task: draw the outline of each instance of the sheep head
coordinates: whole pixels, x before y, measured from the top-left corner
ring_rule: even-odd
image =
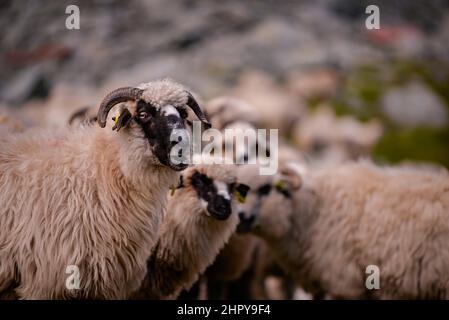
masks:
[[[289,216],[293,213],[294,207],[293,193],[300,189],[301,185],[301,177],[299,173],[291,167],[284,164],[279,169],[278,173],[272,176],[265,176],[259,175],[258,165],[248,165],[239,167],[238,175],[241,180],[249,185],[251,189],[248,194],[246,202],[240,208],[239,215],[240,221],[236,231],[240,233],[252,232],[256,234],[269,234],[272,236],[281,236],[288,226],[289,222]]]
[[[108,94],[102,101],[98,111],[98,123],[103,129],[106,125],[106,121],[110,110],[116,105],[120,103],[127,102],[121,106],[119,113],[113,119],[115,123],[113,130],[119,131],[123,128],[131,127],[135,130],[141,130],[148,141],[152,152],[157,158],[161,164],[178,171],[186,168],[188,164],[182,163],[175,164],[170,159],[170,151],[179,141],[171,141],[171,135],[174,130],[179,130],[186,129],[187,108],[191,109],[199,119],[206,127],[210,127],[209,122],[191,93],[186,90],[183,86],[171,80],[166,79],[142,84],[137,87],[126,87],[117,89]]]
[[[181,176],[178,188],[184,188],[193,190],[192,194],[198,198],[199,206],[206,215],[218,220],[226,220],[231,214],[236,204],[244,199],[249,189],[247,185],[237,182],[232,169],[225,165],[200,165],[201,166],[192,167],[183,172]]]

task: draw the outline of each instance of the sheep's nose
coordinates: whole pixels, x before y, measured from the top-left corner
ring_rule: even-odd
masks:
[[[219,196],[215,196],[209,203],[207,208],[210,214],[216,218],[220,220],[224,220],[228,218],[232,211],[230,200],[223,198],[225,197]]]
[[[241,211],[240,211],[238,215],[240,221],[237,227],[237,232],[240,233],[246,233],[250,231],[251,231],[252,228],[256,218],[256,215],[249,215],[245,213],[247,212]]]
[[[170,150],[175,146],[179,144],[182,140],[182,138],[180,135],[176,140],[172,140],[169,142],[169,146]],[[178,151],[178,152],[177,156],[181,158],[182,156],[183,158],[183,149],[180,148]]]
[[[184,140],[183,132],[179,132],[169,137],[168,141],[165,142],[164,146],[165,146],[164,150],[167,156],[167,162],[172,165],[170,167],[178,171],[185,169],[188,165],[188,153],[189,149],[182,146],[178,147],[176,149],[172,149],[179,144]]]
[[[223,198],[224,197],[219,197],[219,199],[220,200],[216,201],[215,206],[216,209],[224,214],[230,214],[231,212],[231,210],[230,201]]]
[[[173,147],[179,143],[178,141],[170,141],[170,147]]]

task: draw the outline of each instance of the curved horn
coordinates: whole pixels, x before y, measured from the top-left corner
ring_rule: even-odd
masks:
[[[201,122],[203,122],[207,128],[210,128],[211,126],[210,122],[208,120],[191,93],[187,91],[186,92],[188,95],[188,100],[186,104],[186,105],[190,107]]]
[[[141,97],[143,90],[137,88],[131,87],[122,87],[124,88],[119,88],[109,93],[103,100],[100,105],[97,117],[99,125],[103,128],[105,127],[108,114],[112,107],[121,102],[125,102],[131,100],[137,100]]]

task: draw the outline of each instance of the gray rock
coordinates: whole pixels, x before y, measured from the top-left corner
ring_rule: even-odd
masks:
[[[50,89],[50,84],[40,66],[34,66],[34,67],[24,70],[13,78],[2,90],[2,100],[9,104],[16,105],[23,103],[32,98],[45,98],[48,96]]]
[[[448,125],[448,112],[442,99],[429,89],[425,84],[420,81],[413,81],[402,87],[391,89],[382,97],[382,107],[385,114],[391,119],[398,124],[407,127],[428,126],[438,128]]]

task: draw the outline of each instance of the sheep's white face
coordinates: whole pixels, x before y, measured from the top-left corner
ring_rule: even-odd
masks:
[[[231,214],[235,206],[235,197],[245,198],[249,187],[243,184],[237,183],[227,183],[219,179],[215,179],[195,170],[192,173],[183,178],[187,186],[191,186],[196,192],[202,210],[208,215],[219,220],[226,220]]]

